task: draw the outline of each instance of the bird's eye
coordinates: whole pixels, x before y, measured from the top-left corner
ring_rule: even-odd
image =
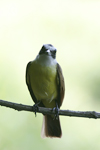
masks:
[[[43,46],[42,47],[39,53],[40,54],[41,54],[45,53],[47,49]]]

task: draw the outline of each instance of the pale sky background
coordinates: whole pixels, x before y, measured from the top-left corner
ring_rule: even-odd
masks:
[[[64,102],[61,109],[79,110],[86,111],[92,110],[100,112],[100,42],[100,0],[56,0],[27,0],[0,0],[0,99],[29,105],[33,105],[33,101],[32,101],[26,86],[25,79],[25,72],[27,63],[35,58],[41,48],[43,44],[49,43],[54,45],[57,49],[57,60],[61,66],[64,74],[66,90]],[[25,112],[18,112],[14,110],[4,107],[0,107],[0,150],[18,150],[45,149],[52,150],[59,149],[57,150],[64,149],[77,150],[79,149],[84,150],[88,149],[89,150],[100,149],[99,135],[100,129],[100,122],[99,120],[71,117],[66,117],[64,116],[60,117],[63,134],[62,139],[42,139],[40,135],[41,131],[43,115],[39,114],[38,113],[36,119],[33,113]]]

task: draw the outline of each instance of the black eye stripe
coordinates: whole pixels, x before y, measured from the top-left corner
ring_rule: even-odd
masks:
[[[40,50],[44,52],[48,50],[44,48],[46,47],[44,47]]]
[[[56,56],[56,50],[52,50],[54,51],[51,51],[51,55],[55,60]]]
[[[55,54],[56,52],[56,50],[52,51],[51,52]]]

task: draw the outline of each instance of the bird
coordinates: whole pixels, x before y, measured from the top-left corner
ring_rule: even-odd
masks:
[[[39,53],[34,60],[30,61],[27,65],[26,70],[26,83],[30,94],[35,104],[33,105],[35,108],[39,107],[43,107],[55,109],[56,113],[55,117],[54,115],[43,114],[43,121],[41,134],[42,138],[48,137],[51,138],[61,138],[62,136],[62,131],[60,123],[60,121],[58,113],[58,108],[59,110],[61,106],[64,98],[65,92],[65,84],[63,75],[62,70],[59,64],[56,59],[56,55],[57,49],[51,44],[44,44],[40,50]]]

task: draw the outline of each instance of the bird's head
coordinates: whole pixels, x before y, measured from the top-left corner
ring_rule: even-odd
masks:
[[[53,45],[49,44],[44,44],[41,49],[39,53],[39,55],[43,55],[44,54],[50,56],[55,59],[56,57],[56,52],[57,50]]]

